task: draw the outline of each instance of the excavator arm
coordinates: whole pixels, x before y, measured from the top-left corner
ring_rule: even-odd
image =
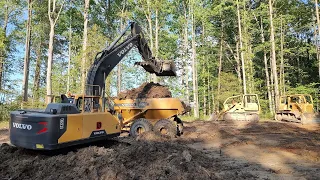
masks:
[[[136,47],[141,55],[144,62],[135,63],[135,65],[139,65],[143,67],[147,72],[156,74],[158,76],[176,76],[174,63],[171,61],[159,61],[154,59],[145,39],[144,38],[141,28],[137,23],[131,22],[129,25],[113,43],[106,49],[97,54],[94,62],[91,66],[88,72],[86,82],[86,95],[101,95],[100,89],[104,90],[105,84],[105,79],[114,68],[125,56],[132,48]],[[119,43],[119,40],[124,36],[128,29],[131,29],[131,34],[123,42]]]

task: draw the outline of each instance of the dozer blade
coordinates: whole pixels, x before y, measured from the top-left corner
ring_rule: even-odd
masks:
[[[173,61],[167,61],[151,60],[153,61],[137,62],[136,61],[135,65],[139,65],[143,67],[146,71],[152,74],[153,73],[157,75],[158,76],[176,76],[176,69]]]
[[[300,114],[292,112],[278,112],[276,118],[276,120],[281,121],[290,122],[294,122],[304,124],[320,124],[320,117],[319,113],[306,113]]]

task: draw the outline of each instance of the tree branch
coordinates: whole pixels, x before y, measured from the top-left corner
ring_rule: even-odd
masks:
[[[64,0],[60,8],[56,18],[54,22],[54,26],[59,18],[59,16],[64,5],[65,1],[66,0]]]

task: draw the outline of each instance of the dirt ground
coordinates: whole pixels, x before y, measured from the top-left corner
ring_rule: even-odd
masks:
[[[48,153],[26,150],[10,146],[6,143],[8,139],[8,129],[0,129],[0,143],[4,143],[0,147],[0,179],[131,179],[318,179],[320,175],[320,126],[304,126],[292,123],[268,122],[263,122],[252,124],[227,124],[223,122],[207,121],[197,121],[189,123],[185,123],[184,133],[180,138],[170,139],[156,136],[152,133],[146,133],[136,139],[128,138],[125,133],[121,137],[111,140],[98,142],[93,144],[78,146]]]
[[[151,82],[152,83],[144,83],[138,87],[133,89],[124,91],[119,93],[117,97],[117,98],[121,100],[124,99],[130,99],[149,98],[168,98],[172,97],[170,90],[169,91],[168,87],[160,85],[159,83],[155,83]]]

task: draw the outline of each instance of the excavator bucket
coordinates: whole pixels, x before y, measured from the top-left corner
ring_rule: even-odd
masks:
[[[153,60],[142,62],[136,62],[135,65],[139,65],[143,67],[146,71],[152,74],[154,73],[155,74],[158,76],[176,76],[176,70],[175,65],[173,61],[163,61],[157,60],[151,59]]]

